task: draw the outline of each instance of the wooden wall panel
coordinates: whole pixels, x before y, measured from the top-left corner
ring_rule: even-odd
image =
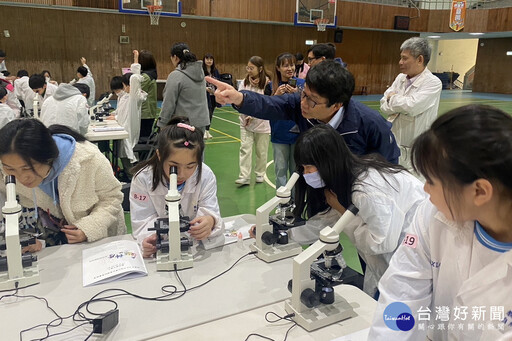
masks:
[[[488,32],[488,27],[487,29],[488,24],[489,10],[480,9],[482,10],[467,10],[466,15],[465,26],[464,31],[469,32]]]
[[[428,10],[421,10],[419,18],[417,9],[363,3],[342,1],[338,3],[337,11],[338,21],[338,25],[342,26],[371,28],[382,29],[394,29],[394,16],[408,16],[412,18],[410,22],[410,30],[417,31],[427,31],[429,12]]]
[[[508,8],[492,9],[488,10],[489,14],[487,24],[487,31],[491,32],[496,31],[512,31],[512,8]]]
[[[481,39],[478,48],[475,72],[473,86],[473,91],[478,92],[488,92],[495,93],[512,94],[512,68],[510,67],[512,62],[512,56],[507,56],[505,52],[512,50],[512,38],[498,38],[494,39]]]
[[[287,22],[293,22],[293,17],[296,7],[296,0],[260,0],[256,1],[252,0],[211,0],[211,16],[216,17],[257,20]],[[207,0],[197,0],[200,1],[209,1]]]
[[[325,32],[319,32],[314,28],[283,25],[230,22],[161,17],[159,26],[150,26],[148,16],[122,14],[94,13],[4,6],[5,20],[0,22],[0,30],[10,29],[11,38],[0,37],[0,44],[8,53],[7,66],[12,73],[20,69],[27,69],[30,74],[47,69],[51,71],[54,79],[67,82],[74,78],[81,56],[85,56],[97,82],[97,94],[108,91],[110,78],[121,73],[121,68],[131,65],[133,48],[151,50],[157,59],[159,79],[166,79],[172,68],[170,60],[170,48],[174,42],[185,41],[200,59],[206,51],[212,53],[221,72],[227,72],[239,79],[244,77],[247,60],[253,55],[259,55],[265,59],[268,72],[272,71],[274,60],[279,53],[286,52],[307,54],[306,39],[328,42],[333,40],[334,30],[329,29]],[[366,85],[370,93],[382,93],[398,73],[398,47],[411,33],[379,32],[345,29],[343,43],[337,44],[337,55],[347,62],[356,79],[356,89]],[[119,35],[130,36],[130,44],[119,44]],[[35,34],[41,26],[53,28],[41,34]],[[121,27],[124,23],[127,32],[121,33]],[[21,26],[17,18],[26,18]],[[185,29],[180,26],[181,22],[187,23]]]

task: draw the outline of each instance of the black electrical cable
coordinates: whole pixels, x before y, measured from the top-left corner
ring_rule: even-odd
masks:
[[[80,304],[73,314],[68,316],[62,317],[56,313],[56,311],[50,307],[46,299],[32,295],[21,296],[17,295],[18,290],[16,282],[16,289],[15,293],[1,296],[0,300],[4,298],[13,296],[23,298],[36,298],[45,301],[47,307],[58,317],[46,324],[40,324],[24,330],[20,331],[20,340],[22,340],[22,334],[34,329],[45,326],[46,334],[43,338],[33,340],[36,341],[41,341],[51,337],[69,332],[81,326],[92,323],[93,319],[86,316],[81,310],[85,309],[89,315],[101,316],[105,313],[97,313],[90,310],[89,306],[95,303],[102,302],[111,302],[117,310],[118,304],[112,298],[124,296],[129,296],[143,300],[163,302],[177,299],[181,297],[191,290],[199,288],[218,278],[229,271],[244,258],[250,255],[257,253],[255,250],[244,255],[232,264],[229,268],[199,285],[187,289],[179,274],[176,263],[174,266],[174,271],[178,280],[183,288],[183,290],[179,290],[175,285],[164,285],[161,289],[164,294],[156,297],[147,297],[132,293],[126,290],[118,288],[111,288],[100,291],[88,300]],[[64,320],[72,317],[75,322],[86,322],[76,326],[69,330],[55,334],[51,334],[49,328],[61,325]],[[98,297],[107,292],[119,292],[108,296]],[[93,332],[85,339],[89,339]],[[176,294],[180,294],[177,296],[172,296]],[[53,323],[58,322],[58,324]]]
[[[293,324],[286,332],[283,341],[286,341],[289,333],[293,327],[294,327],[298,324],[290,318],[296,315],[294,313],[286,315],[282,317],[277,314],[278,313],[272,312],[267,312],[265,315],[265,320],[270,323],[275,323],[284,320],[291,322],[293,322]],[[248,341],[251,336],[255,336],[271,341],[275,341],[275,340],[269,337],[260,334],[254,333],[250,333],[244,341]],[[270,320],[267,315],[274,315],[278,318],[275,320]]]

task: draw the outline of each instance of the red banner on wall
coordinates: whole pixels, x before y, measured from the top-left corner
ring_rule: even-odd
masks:
[[[457,32],[458,31],[462,30],[464,27],[465,18],[466,12],[466,0],[453,0],[452,3],[450,17],[450,21],[449,25],[451,29]]]

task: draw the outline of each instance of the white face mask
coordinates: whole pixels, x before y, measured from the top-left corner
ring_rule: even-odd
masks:
[[[325,187],[325,184],[320,175],[318,171],[316,172],[305,174],[303,174],[305,180],[308,185],[316,189],[322,188]]]

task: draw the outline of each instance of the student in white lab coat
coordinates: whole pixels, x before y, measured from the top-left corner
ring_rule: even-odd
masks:
[[[67,83],[61,83],[54,95],[45,101],[41,108],[40,120],[48,127],[54,124],[58,124],[66,126],[78,132],[84,136],[87,132],[90,121],[89,114],[89,109],[87,103],[87,99],[89,96],[89,88],[86,84],[78,83],[71,85]]]
[[[114,114],[107,119],[116,119],[121,126],[128,132],[129,137],[121,141],[120,155],[124,170],[129,175],[128,171],[138,160],[133,150],[138,141],[140,136],[141,114],[141,107],[148,94],[141,89],[141,83],[143,79],[140,73],[141,67],[138,61],[139,51],[133,50],[134,62],[131,66],[132,73],[126,73],[121,77],[122,85],[122,91],[119,87],[119,78],[114,77],[111,82],[111,87],[118,97],[117,109]]]
[[[217,188],[215,175],[209,167],[201,161],[204,149],[203,133],[195,127],[188,124],[188,118],[178,116],[171,119],[168,126],[162,128],[158,136],[156,154],[149,160],[138,165],[135,169],[130,191],[130,210],[133,235],[142,245],[144,257],[148,257],[155,253],[156,233],[148,231],[157,219],[167,216],[165,197],[168,191],[169,171],[171,166],[176,166],[178,170],[178,190],[181,195],[181,213],[191,219],[190,234],[194,239],[217,244],[222,244],[224,237],[223,232],[225,226],[221,217],[216,193]]]
[[[332,226],[352,203],[359,209],[358,218],[343,230],[356,247],[361,258],[366,264],[363,290],[372,297],[377,294],[377,283],[387,268],[391,257],[406,234],[417,208],[426,198],[422,183],[400,166],[392,164],[377,155],[357,156],[350,152],[343,138],[334,128],[327,124],[316,126],[301,134],[296,143],[294,154],[298,172],[302,175],[295,186],[295,215],[309,220],[305,225],[291,229],[290,234],[292,239],[302,244],[311,243],[317,240],[321,229],[328,225]]]
[[[29,85],[31,89],[35,92],[39,102],[39,108],[42,107],[45,100],[54,95],[55,91],[57,90],[57,86],[51,83],[47,83],[44,76],[40,74],[32,74],[29,79]]]
[[[28,72],[25,70],[19,70],[17,74],[17,78],[14,82],[15,94],[19,101],[23,101],[23,105],[26,111],[32,111],[33,107],[34,96],[36,95],[29,85],[29,81]]]
[[[393,257],[389,267],[379,283],[380,295],[379,303],[368,340],[425,340],[425,334],[429,340],[497,340],[512,329],[512,117],[494,107],[469,105],[455,109],[441,116],[433,123],[431,128],[418,137],[412,146],[413,166],[426,179],[425,190],[430,196],[431,203],[427,201],[419,208],[407,236]],[[400,302],[409,306],[414,322],[400,328],[396,323],[392,326],[395,330],[386,326],[395,322],[393,312],[385,310],[391,302]],[[384,320],[384,313],[389,318]]]
[[[13,110],[6,104],[8,95],[8,93],[6,89],[2,87],[0,87],[0,129],[4,126],[9,122],[15,119],[15,114]]]
[[[95,96],[95,83],[92,72],[89,67],[86,63],[86,59],[83,57],[79,58],[82,64],[83,65],[77,68],[77,80],[73,80],[69,83],[73,85],[75,82],[83,83],[89,86],[90,90],[90,95],[88,99],[88,103],[91,108],[94,105],[96,97]]]

